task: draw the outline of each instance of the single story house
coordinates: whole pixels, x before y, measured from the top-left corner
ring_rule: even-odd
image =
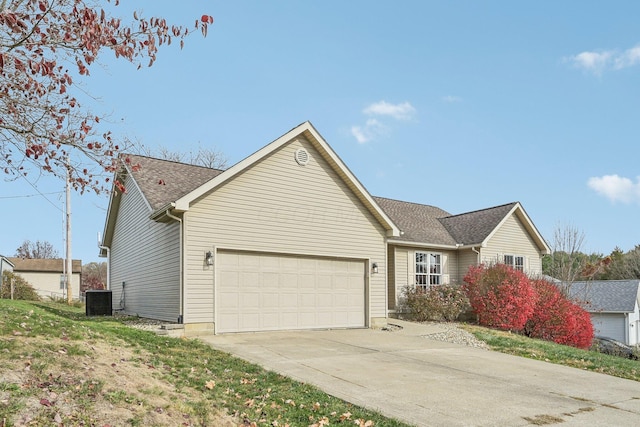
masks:
[[[570,296],[579,303],[590,313],[595,335],[609,337],[629,345],[640,345],[640,280],[634,279],[632,280],[613,280],[573,282],[570,287]]]
[[[13,273],[20,275],[24,279],[33,287],[40,296],[45,298],[50,297],[61,298],[66,297],[66,286],[64,281],[65,263],[65,259],[31,259],[15,257],[8,258],[14,265]],[[80,288],[82,268],[82,264],[81,260],[72,260],[72,274],[71,278],[73,299],[80,299]]]
[[[225,171],[132,155],[114,178],[125,185],[126,192],[112,191],[99,255],[108,257],[114,308],[130,314],[185,324],[185,335],[268,330],[378,327],[386,324],[407,285],[423,286],[459,282],[468,266],[496,260],[534,274],[541,273],[541,257],[550,250],[519,202],[460,215],[451,215],[437,208],[372,196],[309,122],[305,122]]]

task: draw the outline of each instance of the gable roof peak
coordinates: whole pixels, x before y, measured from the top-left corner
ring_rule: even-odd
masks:
[[[171,159],[167,159],[146,155],[131,153],[120,153],[119,157],[139,158],[143,160],[147,160],[159,162],[164,162],[168,164],[172,164],[182,166],[193,168],[199,168],[221,172],[222,172],[226,169],[213,168],[201,165],[179,161]]]
[[[447,216],[446,218],[453,218],[461,216],[474,214],[494,210],[494,209],[509,208],[510,211],[514,206],[518,205],[522,205],[518,202],[509,202],[511,203],[506,203],[504,204],[486,208],[475,210]]]

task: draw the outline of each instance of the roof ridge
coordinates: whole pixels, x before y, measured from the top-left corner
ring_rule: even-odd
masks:
[[[196,168],[200,168],[209,170],[213,170],[223,172],[227,169],[210,168],[210,167],[184,162],[173,160],[160,158],[146,155],[131,153],[120,153],[121,155],[128,156],[132,156],[141,157],[146,159],[159,161],[164,162]]]
[[[444,209],[434,205],[430,205],[416,202],[413,202],[390,198],[378,196],[373,196],[374,198],[379,199],[383,199],[393,201],[410,204],[421,206],[436,208],[442,210]]]
[[[452,218],[460,216],[465,215],[481,212],[499,208],[506,207],[506,206],[519,204],[520,203],[516,201],[516,202],[505,203],[505,204],[495,206],[481,209],[473,210],[475,211],[470,211],[444,217],[437,219],[445,219]]]

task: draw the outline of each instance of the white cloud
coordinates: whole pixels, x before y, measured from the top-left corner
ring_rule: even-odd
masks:
[[[616,56],[614,66],[616,69],[620,69],[633,66],[640,63],[640,46],[637,46],[627,50],[621,54]]]
[[[637,182],[635,183],[630,179],[625,177],[621,177],[617,175],[606,175],[601,177],[593,177],[588,180],[588,186],[599,194],[608,198],[613,202],[620,202],[627,203],[636,202],[640,203],[640,177],[637,177]]]
[[[367,115],[375,115],[390,116],[398,120],[409,120],[415,115],[416,111],[414,107],[409,102],[405,102],[397,104],[392,104],[385,101],[381,101],[367,106],[362,112]]]
[[[595,51],[586,51],[564,59],[572,64],[576,67],[595,74],[600,75],[604,71],[608,69],[613,69],[618,70],[634,66],[640,64],[640,44],[621,52],[617,50]]]
[[[364,126],[355,126],[355,125],[351,127],[351,133],[356,139],[358,143],[363,144],[375,139],[379,136],[388,133],[388,128],[377,120],[375,119],[368,119]]]
[[[462,100],[462,98],[457,96],[456,96],[449,95],[441,97],[442,101],[449,103],[454,103],[461,102]]]
[[[583,52],[569,58],[569,59],[576,67],[581,68],[599,75],[607,67],[614,55],[614,51],[606,51],[602,52]]]

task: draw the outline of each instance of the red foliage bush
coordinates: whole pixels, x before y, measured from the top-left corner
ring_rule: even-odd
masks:
[[[464,279],[464,288],[472,308],[477,315],[479,324],[486,326],[513,331],[522,331],[527,321],[533,313],[536,302],[536,296],[535,291],[526,275],[503,264],[498,264],[488,267],[482,265],[470,267]]]
[[[590,347],[593,337],[593,327],[588,313],[579,306],[566,298],[555,285],[544,280],[533,280],[531,282],[537,294],[537,300],[534,311],[525,326],[524,333],[528,336],[585,349]]]

